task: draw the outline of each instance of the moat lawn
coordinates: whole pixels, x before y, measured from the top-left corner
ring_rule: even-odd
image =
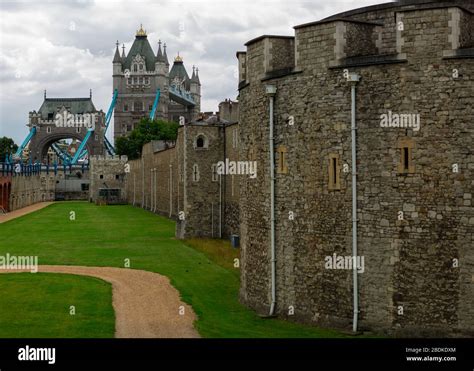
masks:
[[[0,255],[37,255],[39,264],[125,267],[124,263],[129,259],[131,269],[141,269],[159,273],[169,277],[173,286],[179,290],[184,301],[191,305],[199,318],[195,325],[202,337],[289,337],[343,337],[340,333],[330,330],[306,326],[275,319],[263,319],[238,302],[239,281],[238,269],[234,267],[234,260],[238,255],[238,250],[234,249],[225,241],[211,241],[205,242],[194,239],[182,242],[174,238],[175,222],[131,206],[98,206],[85,202],[64,202],[54,204],[36,212],[0,225],[1,244]],[[70,278],[62,274],[0,274],[0,287],[7,287],[8,295],[1,294],[0,312],[13,305],[20,296],[23,301],[31,297],[31,306],[14,306],[18,321],[22,321],[23,330],[17,333],[17,337],[38,335],[27,333],[30,321],[42,321],[44,329],[51,328],[50,332],[40,332],[46,336],[71,337],[83,337],[91,325],[90,318],[84,319],[80,324],[84,329],[68,329],[68,318],[52,318],[48,310],[60,298],[64,286],[79,278]],[[93,285],[89,284],[87,289],[90,294],[80,299],[88,301],[89,308],[102,304],[95,320],[106,323],[99,327],[93,336],[113,336],[108,324],[115,319],[113,312],[105,309],[111,307],[110,288],[98,285]],[[53,280],[58,290],[52,289],[40,295],[36,293],[42,279],[46,288]],[[12,329],[0,321],[0,337],[12,336]],[[75,212],[75,220],[70,220],[71,211]],[[20,292],[14,292],[17,285]],[[68,334],[57,327],[62,327]]]
[[[112,288],[110,284],[97,278],[55,273],[14,273],[0,275],[0,337],[5,338],[33,337],[38,338],[109,338],[114,336],[115,328],[115,315],[112,305]]]

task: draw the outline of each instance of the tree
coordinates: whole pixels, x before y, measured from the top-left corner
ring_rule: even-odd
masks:
[[[5,160],[6,156],[15,153],[19,147],[14,143],[13,139],[4,136],[4,137],[0,138],[0,162],[6,161]]]
[[[176,141],[179,124],[173,122],[169,122],[161,120],[151,120],[148,118],[142,118],[137,126],[127,137],[118,137],[115,143],[116,150],[118,155],[127,155],[130,160],[139,158],[141,155],[143,145],[154,140]]]

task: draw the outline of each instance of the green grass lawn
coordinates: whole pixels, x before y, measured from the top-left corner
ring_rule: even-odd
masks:
[[[202,337],[338,337],[343,335],[335,331],[306,326],[275,319],[263,319],[238,302],[239,276],[232,259],[239,253],[235,250],[224,251],[226,242],[216,242],[217,249],[212,249],[212,243],[205,245],[194,240],[188,241],[189,246],[174,238],[175,222],[131,206],[97,206],[84,202],[65,202],[54,204],[36,212],[0,225],[1,244],[0,255],[38,255],[40,264],[102,266],[123,267],[126,259],[130,259],[131,268],[152,271],[168,276],[173,284],[180,292],[184,301],[191,305],[199,318],[195,325]],[[70,221],[70,211],[75,211],[76,221]],[[105,295],[103,300],[109,305],[110,297]],[[27,316],[27,311],[23,310],[20,315]],[[44,321],[51,320],[45,315]],[[4,329],[0,328],[0,337]],[[0,275],[0,280],[7,279]]]
[[[65,274],[45,273],[14,273],[14,274],[0,274],[0,337],[5,338],[31,337],[38,338],[51,338],[55,337],[68,338],[109,338],[114,336],[115,326],[115,314],[111,303],[112,297],[112,289],[109,283],[96,278]]]

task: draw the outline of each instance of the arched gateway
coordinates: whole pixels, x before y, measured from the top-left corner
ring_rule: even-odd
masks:
[[[28,125],[30,129],[29,147],[30,159],[34,162],[48,163],[48,150],[53,144],[59,140],[68,138],[75,139],[80,142],[86,141],[83,147],[82,151],[87,150],[89,156],[96,155],[105,155],[106,149],[104,142],[105,127],[105,115],[102,110],[97,111],[92,101],[92,97],[84,98],[47,98],[45,92],[44,101],[39,110],[30,112]]]

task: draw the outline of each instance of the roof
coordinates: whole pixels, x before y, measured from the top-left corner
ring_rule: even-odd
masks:
[[[118,46],[118,42],[116,48],[116,49],[113,61],[113,63],[120,63],[122,61],[119,51]]]
[[[123,64],[123,69],[131,69],[131,63],[133,58],[138,54],[144,57],[146,65],[146,70],[151,71],[155,71],[155,56],[153,51],[148,41],[147,36],[136,36],[131,48]]]
[[[40,113],[42,117],[46,119],[49,113],[56,113],[58,109],[64,106],[73,114],[97,112],[97,111],[90,97],[86,98],[46,98],[42,104],[38,112]]]
[[[278,35],[270,35],[266,34],[258,37],[254,38],[250,40],[243,45],[248,46],[250,46],[249,45],[262,40],[266,38],[288,39],[292,39],[296,38],[294,36]]]
[[[184,78],[187,85],[190,79],[182,61],[174,61],[173,65],[169,74],[169,78],[171,82],[177,75],[181,80]]]

